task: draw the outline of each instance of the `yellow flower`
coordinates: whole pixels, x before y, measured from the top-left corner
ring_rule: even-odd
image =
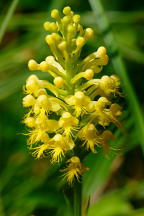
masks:
[[[36,150],[33,152],[33,156],[37,158],[38,159],[42,158],[42,156],[43,158],[45,153],[46,155],[46,151],[48,151],[49,144],[43,144],[39,146],[34,148]]]
[[[84,141],[83,145],[86,145],[86,149],[89,150],[90,148],[93,153],[97,152],[96,151],[95,149],[95,145],[98,146],[101,142],[101,138],[98,134],[98,132],[94,125],[95,124],[88,124],[79,131],[78,136],[80,139]]]
[[[117,95],[115,94],[120,94],[119,90],[120,86],[120,82],[118,77],[115,75],[110,76],[110,77],[105,75],[105,76],[102,77],[100,81],[100,86],[99,86],[100,88],[103,92],[105,96],[110,96],[112,94]]]
[[[68,139],[60,134],[56,134],[51,140],[49,147],[52,160],[51,159],[52,163],[56,162],[60,162],[62,158],[66,153],[68,151],[73,149],[74,147],[74,142],[70,139]]]
[[[67,137],[71,136],[73,131],[75,131],[77,128],[79,121],[76,117],[72,116],[69,112],[64,112],[60,118],[59,121],[59,126]]]
[[[86,97],[82,91],[77,91],[74,95],[70,96],[65,99],[68,104],[72,106],[75,111],[76,112],[74,112],[77,117],[78,117],[82,114],[86,113],[88,104],[89,104],[91,100],[87,95]]]
[[[39,128],[36,128],[34,129],[28,133],[29,136],[28,143],[31,149],[32,147],[32,145],[36,143],[42,141],[40,142],[45,142],[49,140],[49,136],[47,132],[46,131]]]
[[[46,80],[42,80],[33,74],[28,77],[24,89],[26,95],[23,99],[23,106],[28,109],[23,121],[25,125],[29,128],[27,134],[29,136],[28,141],[29,148],[33,151],[32,155],[38,159],[44,157],[48,157],[52,163],[60,163],[65,158],[67,158],[67,167],[63,169],[64,175],[70,185],[76,180],[80,180],[80,177],[87,169],[79,157],[85,151],[91,151],[95,154],[97,146],[103,147],[105,152],[110,148],[106,141],[113,138],[112,132],[110,132],[108,126],[113,123],[118,127],[122,127],[118,118],[122,111],[121,107],[114,102],[115,98],[122,95],[119,90],[120,88],[120,79],[115,75],[104,75],[100,78],[100,73],[109,60],[106,48],[101,46],[94,52],[90,54],[83,59],[80,57],[82,49],[89,39],[93,38],[94,33],[93,29],[89,28],[84,29],[80,22],[80,15],[74,13],[70,7],[64,7],[63,12],[64,16],[62,17],[57,9],[52,10],[51,15],[54,20],[52,22],[46,21],[43,28],[49,33],[45,36],[45,40],[53,54],[45,57],[43,61],[39,63],[33,59],[29,59],[28,66],[29,70],[34,71],[40,71],[47,74],[51,77],[52,82]]]
[[[69,183],[71,186],[74,180],[78,180],[79,182],[80,178],[80,177],[87,169],[80,161],[79,157],[73,156],[75,157],[71,157],[67,162],[67,164],[68,164],[66,168],[62,170],[64,172],[63,176],[65,177],[63,178],[66,178],[68,183]]]

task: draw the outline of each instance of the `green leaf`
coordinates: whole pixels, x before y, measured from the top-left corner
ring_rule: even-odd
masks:
[[[99,216],[110,216],[123,215],[128,213],[131,212],[132,208],[132,207],[127,200],[117,194],[113,193],[105,196],[96,203],[95,205],[91,206],[91,207],[88,212],[88,216],[94,216],[98,215]]]

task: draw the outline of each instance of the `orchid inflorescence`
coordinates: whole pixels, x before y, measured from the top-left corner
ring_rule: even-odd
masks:
[[[81,50],[88,40],[93,37],[94,33],[91,28],[84,29],[80,22],[80,15],[74,14],[70,7],[65,7],[63,10],[64,15],[61,19],[59,11],[55,9],[51,11],[51,16],[57,22],[44,22],[44,29],[50,33],[45,38],[46,43],[48,44],[54,56],[47,56],[46,59],[39,64],[34,60],[29,60],[28,65],[29,69],[33,71],[40,71],[48,73],[53,77],[53,84],[46,80],[41,80],[35,75],[30,75],[26,81],[24,90],[27,95],[23,98],[23,106],[29,109],[24,118],[24,122],[28,128],[28,146],[33,151],[32,155],[38,159],[45,157],[50,157],[52,163],[58,163],[64,160],[66,161],[65,168],[62,169],[64,176],[71,185],[75,179],[79,180],[81,176],[87,169],[82,162],[83,158],[80,153],[89,151],[96,152],[96,147],[103,147],[106,152],[108,148],[107,140],[113,138],[112,132],[106,128],[113,122],[119,128],[121,124],[117,118],[121,113],[121,108],[117,103],[113,103],[114,98],[121,94],[119,90],[120,86],[119,78],[115,75],[104,75],[100,78],[97,78],[97,74],[101,72],[104,65],[108,64],[108,57],[106,53],[106,48],[102,46],[97,49],[97,51],[92,53],[83,59],[80,59]]]

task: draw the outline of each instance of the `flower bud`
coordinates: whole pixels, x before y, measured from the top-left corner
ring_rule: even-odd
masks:
[[[80,21],[80,15],[77,15],[77,14],[73,16],[73,19],[74,23],[79,23]]]
[[[64,81],[62,77],[57,77],[54,79],[54,83],[57,88],[62,88],[64,85]]]
[[[28,66],[29,70],[37,70],[38,68],[38,64],[35,60],[31,59],[30,61],[29,59]]]
[[[60,12],[56,9],[53,9],[51,12],[51,17],[57,19],[59,19],[60,18],[59,13]]]
[[[48,44],[49,45],[53,45],[54,43],[52,35],[47,35],[45,38],[45,40]]]
[[[71,8],[68,6],[63,9],[63,13],[66,15],[69,15],[71,12]]]
[[[85,43],[85,39],[84,38],[79,36],[76,40],[76,44],[78,48],[82,48],[83,47]]]
[[[54,22],[49,23],[51,22],[45,22],[44,25],[44,29],[47,31],[53,32],[57,32],[58,29],[56,23]]]
[[[94,32],[93,29],[89,28],[88,27],[85,31],[85,37],[84,35],[85,39],[88,39],[94,36]]]
[[[98,48],[97,51],[98,55],[101,56],[105,56],[106,54],[106,48],[102,46]]]
[[[31,94],[35,92],[39,87],[39,80],[37,76],[36,75],[33,75],[29,76],[29,77],[26,82],[26,91]]]

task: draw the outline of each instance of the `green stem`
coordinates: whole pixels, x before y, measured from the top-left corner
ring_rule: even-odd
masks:
[[[19,1],[20,0],[13,0],[9,8],[9,10],[8,10],[3,22],[2,23],[1,27],[0,28],[0,44],[2,40],[7,27],[12,16],[14,12]]]
[[[79,182],[81,183],[77,182],[74,187],[74,215],[72,216],[81,216],[81,212],[82,198],[82,186],[81,182]]]
[[[120,76],[122,81],[123,87],[125,90],[128,103],[131,110],[131,112],[134,118],[135,124],[135,129],[137,130],[138,138],[139,136],[139,141],[141,144],[143,152],[144,152],[144,121],[143,114],[142,112],[136,95],[131,84],[125,68],[125,66],[121,57],[118,52],[117,43],[116,45],[115,39],[111,30],[109,22],[107,17],[100,0],[89,0],[89,2],[96,18],[97,23],[99,27],[99,28],[103,34],[104,40],[107,47],[110,53],[111,53],[113,66],[116,73]]]

